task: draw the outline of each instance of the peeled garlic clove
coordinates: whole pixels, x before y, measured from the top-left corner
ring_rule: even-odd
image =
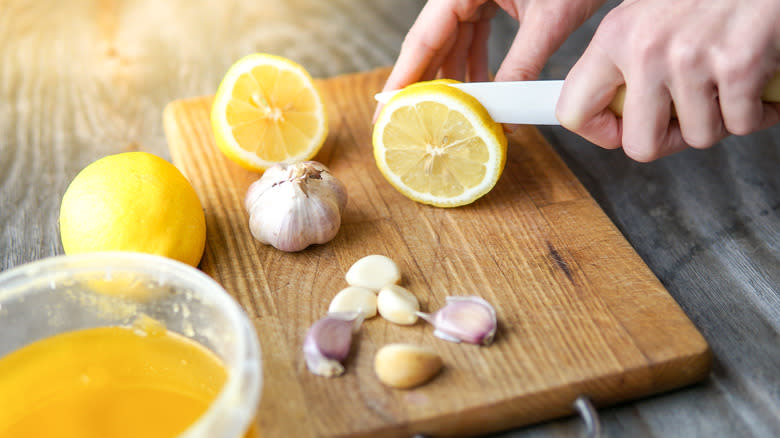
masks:
[[[406,325],[414,324],[418,320],[419,303],[416,297],[408,290],[398,285],[393,284],[383,287],[379,292],[377,298],[377,310],[384,319],[397,324]]]
[[[346,273],[346,280],[349,285],[363,287],[377,291],[381,288],[387,285],[399,282],[401,278],[401,273],[396,263],[391,259],[383,255],[370,255],[362,258],[355,262]]]
[[[301,250],[312,244],[326,243],[334,238],[341,226],[341,217],[347,201],[346,189],[342,183],[332,175],[326,166],[314,161],[291,163],[279,163],[266,170],[261,178],[250,185],[245,198],[245,206],[249,214],[249,227],[254,238],[263,243],[271,245],[278,249],[291,252]]]
[[[408,344],[390,344],[381,348],[376,354],[374,362],[375,372],[381,382],[395,388],[406,389],[421,385],[429,380],[441,370],[443,362],[440,356],[430,348]]]
[[[349,353],[353,334],[359,327],[362,322],[362,315],[355,313],[329,313],[327,316],[315,322],[308,331],[303,346],[304,357],[308,368],[312,373],[327,377],[333,377],[343,374],[344,370],[342,363],[347,357]]]
[[[432,324],[435,328],[434,335],[440,338],[454,342],[462,342],[485,345],[492,343],[497,327],[497,322],[495,310],[489,303],[480,297],[472,296],[465,296],[461,297],[447,297],[445,306],[433,314],[418,312],[418,316]]]
[[[341,290],[332,300],[329,306],[328,312],[357,313],[361,313],[364,318],[369,319],[377,315],[377,294],[370,289],[355,286],[351,286]]]

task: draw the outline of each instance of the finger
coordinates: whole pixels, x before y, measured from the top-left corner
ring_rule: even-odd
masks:
[[[488,43],[491,27],[491,23],[489,19],[483,19],[476,22],[474,25],[472,40],[468,56],[468,80],[475,82],[485,82],[490,80],[489,76],[488,55]]]
[[[556,106],[556,116],[562,126],[580,135],[599,146],[609,149],[619,148],[622,144],[622,123],[609,107],[618,89],[624,82],[623,74],[613,62],[598,47],[590,46],[568,73]]]
[[[622,145],[622,119],[618,118],[609,108],[605,108],[590,117],[574,132],[589,141],[605,149],[619,149]]]
[[[421,77],[416,80],[418,81],[427,81],[432,80],[438,77],[441,69],[446,59],[448,59],[457,42],[457,31],[449,36],[440,49],[439,49],[431,60],[427,68]]]
[[[471,23],[461,23],[458,26],[458,32],[452,47],[448,52],[442,63],[440,71],[442,77],[457,80],[463,82],[466,78],[466,64],[468,60],[469,51],[474,35],[474,25]]]
[[[460,23],[458,29],[456,38],[452,47],[443,61],[440,71],[442,77],[463,81],[465,81],[468,56],[473,39],[474,27],[473,23]]]
[[[660,144],[657,148],[654,157],[645,161],[649,161],[661,158],[680,152],[689,148],[689,146],[683,139],[680,126],[678,120],[673,118],[669,123],[667,130],[666,137],[668,140]]]
[[[780,123],[780,103],[771,102],[762,102],[763,114],[762,121],[758,129],[759,130],[768,128],[776,124]]]
[[[682,137],[686,144],[692,147],[701,149],[711,146],[726,136],[726,131],[724,126],[718,101],[717,91],[713,82],[706,79],[700,79],[705,75],[692,73],[679,77],[670,87],[670,91]]]
[[[423,81],[431,80],[435,78],[442,65],[444,59],[455,42],[455,38],[451,37],[445,43],[441,50],[436,53],[422,73],[415,72],[413,76],[408,76],[404,77],[399,74],[394,74],[398,65],[397,63],[388,78],[382,91],[387,91],[400,89],[412,83]],[[376,122],[384,106],[380,101],[376,106],[372,119],[372,124]]]
[[[457,28],[458,18],[452,11],[448,2],[428,2],[423,8],[404,39],[399,55],[386,81],[382,91],[396,90],[418,81],[433,78],[440,67],[447,50],[453,42],[453,34]],[[384,104],[378,103],[372,118],[374,124]]]
[[[623,110],[623,130],[622,141],[624,152],[633,159],[640,162],[648,162],[687,146],[683,140],[679,124],[671,119],[671,96],[668,90],[661,81],[641,76],[645,73],[637,72],[637,78],[632,81],[627,81],[626,88],[626,94]]]
[[[719,89],[720,109],[726,130],[730,133],[738,135],[744,135],[773,125],[780,122],[776,104],[770,104],[761,101],[761,95],[765,86],[772,74],[766,76],[766,81],[719,81]]]
[[[403,41],[399,55],[393,68],[385,84],[383,91],[395,90],[420,80],[434,59],[447,45],[451,44],[452,36],[457,31],[458,17],[452,12],[449,2],[427,2],[426,3]]]
[[[560,14],[567,14],[566,7],[558,11],[548,11],[538,7],[534,9],[529,9],[522,21],[511,46],[500,66],[495,79],[497,81],[515,81],[536,79],[539,75],[548,59],[560,46],[579,23],[576,23],[567,16]]]

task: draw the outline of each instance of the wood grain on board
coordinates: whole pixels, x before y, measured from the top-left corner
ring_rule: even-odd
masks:
[[[349,200],[341,230],[333,241],[295,253],[284,253],[254,241],[250,234],[242,199],[250,183],[260,177],[227,160],[215,147],[208,116],[212,97],[200,97],[172,102],[164,111],[164,125],[173,162],[187,175],[201,199],[207,218],[207,247],[200,267],[236,297],[255,323],[262,347],[264,383],[257,423],[262,436],[395,436],[419,433],[432,436],[475,435],[571,414],[573,401],[582,393],[599,407],[668,390],[704,379],[711,365],[708,345],[666,290],[534,127],[520,127],[511,138],[505,171],[493,191],[471,205],[452,209],[429,207],[406,199],[387,183],[374,165],[371,146],[373,96],[381,87],[388,72],[387,68],[317,81],[329,110],[330,134],[317,158],[347,185]],[[439,308],[447,295],[479,295],[495,305],[500,325],[494,345],[487,347],[453,344],[434,337],[430,325],[396,326],[378,317],[365,322],[353,346],[345,375],[331,380],[308,373],[300,349],[308,326],[325,314],[331,298],[346,285],[344,274],[355,260],[373,253],[389,255],[403,271],[402,285],[416,294],[425,312]],[[427,345],[439,352],[446,363],[443,372],[427,385],[411,390],[394,390],[382,386],[372,372],[373,354],[386,343],[403,341]]]

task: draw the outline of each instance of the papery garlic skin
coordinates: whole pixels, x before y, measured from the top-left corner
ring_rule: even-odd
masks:
[[[327,167],[314,161],[291,163],[279,163],[266,170],[261,178],[250,185],[245,198],[245,206],[249,214],[249,227],[254,238],[265,244],[269,244],[280,250],[290,252],[299,251],[313,244],[326,243],[335,237],[341,225],[341,217],[347,202],[347,194],[345,186],[331,174]]]
[[[417,312],[418,316],[432,324],[435,328],[434,335],[445,340],[458,343],[463,342],[481,345],[488,345],[492,343],[497,329],[497,321],[495,309],[486,300],[476,296],[453,296],[446,298],[446,305],[432,314]]]
[[[353,333],[357,331],[363,320],[362,314],[356,313],[329,313],[327,316],[315,322],[307,332],[303,347],[304,358],[308,369],[315,374],[327,377],[334,377],[343,374],[345,370],[342,363],[347,357],[350,351]]]

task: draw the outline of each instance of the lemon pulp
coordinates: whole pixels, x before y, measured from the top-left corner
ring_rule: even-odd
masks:
[[[471,203],[488,192],[494,186],[501,174],[505,162],[507,140],[500,125],[494,122],[481,104],[468,94],[439,82],[415,84],[395,95],[382,110],[375,126],[373,135],[374,155],[379,169],[388,181],[404,195],[416,201],[442,207],[452,207]]]
[[[267,54],[252,54],[240,59],[230,68],[221,82],[212,105],[211,120],[217,146],[229,158],[245,168],[255,171],[261,171],[278,162],[300,161],[310,159],[319,151],[327,135],[327,115],[320,95],[310,75],[302,66],[286,58]]]

